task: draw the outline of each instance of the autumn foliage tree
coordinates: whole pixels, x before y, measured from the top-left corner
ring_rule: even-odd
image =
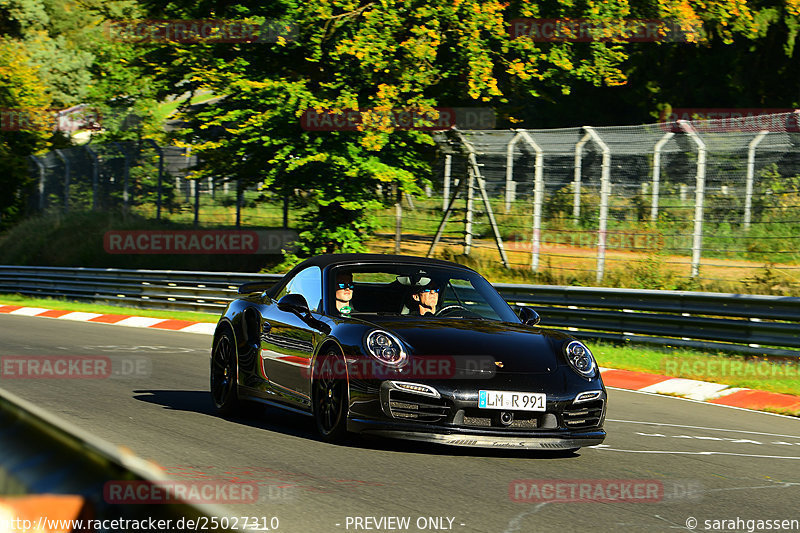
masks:
[[[649,49],[626,42],[623,21],[631,19],[659,19],[683,30],[683,45],[695,48],[742,39],[755,41],[773,26],[780,25],[790,47],[797,32],[797,9],[794,0],[768,7],[741,0],[703,2],[692,0],[659,0],[633,4],[626,0],[533,2],[458,0],[364,2],[341,0],[324,0],[316,2],[288,1],[266,7],[250,2],[213,10],[204,4],[175,3],[155,14],[168,18],[235,18],[260,22],[271,18],[285,21],[296,30],[291,37],[269,44],[174,46],[163,52],[170,60],[164,75],[177,76],[193,87],[205,87],[226,98],[191,114],[196,125],[187,136],[203,159],[205,175],[235,177],[249,183],[264,182],[267,188],[278,191],[304,190],[303,201],[317,207],[304,223],[302,238],[305,253],[356,249],[370,227],[368,213],[383,204],[394,202],[394,196],[376,193],[392,186],[413,194],[431,171],[424,155],[433,142],[427,132],[396,129],[390,122],[364,124],[356,131],[305,131],[300,125],[304,111],[367,109],[383,113],[410,108],[432,113],[434,107],[489,105],[498,110],[502,126],[530,125],[528,109],[540,103],[569,97],[574,87],[619,88],[627,85],[631,74],[627,69],[631,56],[646,58]],[[512,20],[522,19],[587,19],[607,35],[598,34],[589,42],[544,42],[508,31]],[[648,42],[651,51],[669,45]]]

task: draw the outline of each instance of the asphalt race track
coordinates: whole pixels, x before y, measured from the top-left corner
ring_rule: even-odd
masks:
[[[278,532],[410,531],[503,532],[558,531],[692,531],[744,531],[761,519],[763,530],[780,530],[779,520],[800,519],[800,420],[661,396],[610,389],[606,444],[566,456],[499,450],[475,450],[379,439],[355,439],[346,447],[325,444],[316,439],[311,418],[262,407],[231,421],[214,416],[208,389],[210,336],[5,315],[0,316],[0,356],[103,356],[111,359],[113,374],[101,379],[56,379],[0,377],[0,386],[92,433],[161,465],[177,479],[215,483],[226,481],[250,482],[257,485],[257,497],[248,503],[217,502],[233,516],[279,518]]]

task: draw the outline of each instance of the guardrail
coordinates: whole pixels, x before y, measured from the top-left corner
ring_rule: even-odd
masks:
[[[561,286],[499,284],[494,286],[511,305],[533,305],[542,317],[542,326],[568,329],[574,336],[613,340],[689,346],[776,356],[800,357],[800,305],[800,298],[776,296]],[[0,293],[18,293],[26,295],[118,303],[136,307],[184,310],[218,313],[235,297],[238,286],[249,281],[278,281],[281,275],[155,270],[0,266]]]
[[[176,482],[166,477],[160,467],[136,456],[130,451],[97,438],[5,390],[0,389],[0,461],[0,495],[15,497],[1,500],[7,512],[25,496],[48,494],[50,501],[34,500],[24,504],[24,511],[40,518],[36,519],[0,515],[0,525],[3,531],[72,530],[64,524],[44,527],[41,520],[54,522],[58,519],[83,520],[83,526],[73,530],[128,530],[128,527],[87,527],[88,519],[95,523],[118,524],[152,520],[164,524],[209,523],[211,517],[224,517],[230,514],[217,504],[188,503],[175,495],[156,506],[127,501],[128,497],[115,499],[107,487],[114,485],[158,488]],[[70,496],[81,503],[67,518],[63,509],[53,508],[53,495]],[[216,527],[216,531],[235,531],[229,527]],[[23,528],[23,521],[29,521],[33,524]]]
[[[33,296],[107,302],[142,308],[167,309],[218,313],[235,297],[238,286],[248,281],[262,280],[275,282],[280,279],[281,275],[207,272],[201,271],[140,270],[85,268],[33,267],[0,266],[0,293],[16,293]]]

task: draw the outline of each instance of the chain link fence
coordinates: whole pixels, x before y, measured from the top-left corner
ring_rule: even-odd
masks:
[[[379,227],[370,247],[377,251],[435,255],[463,253],[480,262],[525,271],[542,283],[626,286],[653,288],[733,291],[730,284],[749,285],[751,292],[796,293],[800,288],[800,123],[797,112],[741,119],[700,120],[617,127],[584,127],[544,130],[471,130],[434,133],[438,148],[433,182],[420,197],[403,196],[394,208],[374,213]],[[88,145],[59,150],[31,159],[31,172],[35,175],[39,193],[31,196],[33,209],[102,209],[125,206],[148,217],[202,225],[290,227],[299,215],[280,192],[241,187],[231,178],[193,180],[192,169],[197,160],[188,148],[160,147],[153,142]]]
[[[226,227],[257,226],[286,227],[287,214],[282,196],[260,191],[258,186],[242,187],[237,180],[226,177],[215,179],[196,179],[192,172],[198,157],[192,154],[191,149],[173,146],[160,146],[152,141],[90,144],[51,151],[43,155],[31,157],[30,171],[34,179],[36,190],[30,197],[30,212],[44,211],[49,209],[72,210],[103,210],[124,208],[149,218],[206,227],[213,226]]]
[[[739,119],[685,121],[621,127],[585,127],[545,130],[473,131],[438,133],[439,155],[434,183],[423,199],[408,199],[380,216],[384,231],[402,226],[402,236],[395,238],[395,249],[430,254],[442,250],[440,242],[463,247],[463,253],[484,261],[533,272],[541,282],[566,284],[570,283],[680,289],[716,288],[729,291],[733,285],[743,283],[760,292],[792,293],[800,286],[800,129],[796,112]]]

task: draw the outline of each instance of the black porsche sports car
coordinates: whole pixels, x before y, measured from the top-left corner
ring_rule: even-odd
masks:
[[[231,414],[243,399],[260,402],[314,417],[321,437],[329,442],[341,439],[349,431],[462,446],[570,450],[603,442],[606,392],[592,352],[581,342],[564,333],[537,327],[539,317],[530,307],[521,307],[519,317],[488,282],[472,269],[446,261],[406,256],[359,254],[336,254],[311,258],[294,267],[278,284],[255,282],[240,286],[240,297],[229,304],[216,327],[211,356],[210,388],[215,406],[221,414]]]

